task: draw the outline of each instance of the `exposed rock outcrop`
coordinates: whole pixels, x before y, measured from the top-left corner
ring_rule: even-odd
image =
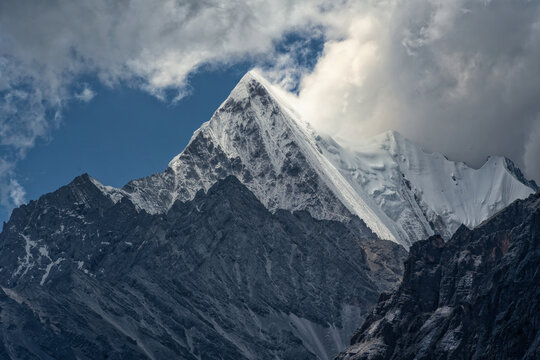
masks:
[[[398,290],[392,293],[380,295],[379,303],[352,338],[350,348],[336,358],[342,360],[415,359],[540,359],[540,191],[525,200],[518,200],[489,220],[472,231],[462,226],[447,244],[437,236],[416,243],[411,247],[409,257],[405,264],[404,278]]]

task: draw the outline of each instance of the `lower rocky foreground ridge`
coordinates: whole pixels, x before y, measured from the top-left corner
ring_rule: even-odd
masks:
[[[377,240],[360,219],[348,224],[313,219],[307,212],[268,211],[247,188],[232,176],[218,182],[205,193],[201,190],[192,201],[175,203],[165,214],[150,214],[139,210],[126,198],[115,202],[106,196],[96,181],[84,174],[68,185],[14,210],[0,237],[0,359],[328,359],[346,347],[350,335],[376,302],[380,292],[397,284],[402,274],[406,250],[392,242]]]
[[[336,357],[341,360],[425,359],[540,359],[540,191],[525,200],[518,200],[474,230],[461,227],[447,244],[437,236],[415,243],[411,248],[402,283],[394,293],[381,295],[379,303],[352,338],[350,348]]]

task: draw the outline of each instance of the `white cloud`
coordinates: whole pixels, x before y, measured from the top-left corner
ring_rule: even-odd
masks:
[[[256,62],[273,56],[275,42],[287,32],[310,28],[310,23],[319,16],[324,0],[313,0],[297,3],[282,0],[270,2],[254,0],[240,1],[155,0],[109,1],[105,0],[85,1],[60,0],[51,2],[7,0],[0,3],[0,145],[4,145],[0,160],[15,165],[40,138],[47,137],[60,121],[61,110],[69,100],[90,101],[96,95],[87,85],[73,93],[73,89],[82,77],[95,76],[108,86],[120,85],[140,88],[164,100],[178,100],[186,94],[186,78],[204,64],[227,65],[249,58]],[[0,174],[0,185],[5,189],[18,187],[9,180],[13,174],[11,170],[10,175]],[[18,197],[11,197],[9,192],[3,191],[1,201],[7,203]],[[164,99],[168,89],[178,92],[172,99]]]
[[[408,1],[389,1],[370,7],[368,11],[357,11],[350,21],[343,22],[344,37],[326,42],[323,54],[313,72],[303,79],[298,100],[302,113],[318,128],[346,140],[352,147],[359,138],[367,137],[388,129],[395,129],[424,146],[428,150],[442,152],[454,159],[466,161],[479,167],[489,154],[508,156],[518,163],[531,178],[540,179],[540,168],[532,164],[534,159],[539,157],[538,138],[530,134],[540,123],[540,103],[536,95],[540,93],[540,2],[495,0],[489,1],[463,0],[412,0]]]
[[[17,180],[13,179],[11,179],[9,183],[8,189],[9,191],[9,196],[11,203],[15,206],[19,206],[25,202],[25,196],[26,194],[22,186],[19,184]]]
[[[83,89],[78,93],[75,94],[75,98],[83,102],[88,102],[92,100],[95,96],[96,95],[95,92],[86,85],[85,85]]]
[[[540,63],[540,3],[523,0],[510,2],[502,0],[307,0],[302,2],[249,0],[220,1],[216,0],[154,0],[86,1],[58,0],[52,2],[4,0],[0,4],[0,144],[9,150],[0,158],[13,165],[41,138],[47,136],[58,125],[62,108],[71,98],[89,102],[95,94],[87,85],[73,94],[73,86],[84,76],[96,76],[104,84],[137,87],[165,100],[168,89],[177,91],[176,101],[185,95],[188,75],[207,64],[227,66],[246,59],[266,68],[271,77],[290,89],[301,79],[299,105],[307,119],[323,130],[353,143],[358,139],[393,127],[428,148],[477,165],[489,154],[503,154],[512,158],[532,176],[540,180],[540,170],[530,163],[537,150],[532,130],[539,123]],[[310,33],[325,39],[324,51],[312,72],[297,63],[293,55],[275,52],[276,42],[289,32]],[[304,50],[298,45],[288,50],[295,55]],[[10,186],[9,176],[1,184]]]
[[[0,184],[3,186],[0,186],[0,205],[8,209],[19,206],[25,202],[25,196],[26,194],[23,188],[18,182],[15,178],[14,173],[14,163],[11,163],[0,158]]]

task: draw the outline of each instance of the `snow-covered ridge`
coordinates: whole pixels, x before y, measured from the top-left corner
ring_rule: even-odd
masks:
[[[308,210],[315,218],[346,221],[356,214],[381,238],[396,241],[405,247],[436,232],[448,237],[462,224],[472,228],[518,198],[524,198],[534,191],[531,183],[526,182],[517,168],[505,158],[492,157],[479,169],[474,169],[463,163],[450,161],[441,154],[429,154],[396,132],[389,131],[359,144],[356,151],[347,150],[331,138],[318,134],[298,115],[281,90],[274,87],[257,73],[252,71],[246,74],[210,119],[195,132],[184,151],[172,159],[167,170],[149,177],[133,181],[120,190],[101,185],[102,191],[116,201],[124,196],[130,198],[136,206],[151,213],[165,212],[177,200],[191,200],[200,189],[206,190],[220,179],[232,174],[242,181],[268,209]]]
[[[348,151],[329,139],[321,141],[326,154],[349,180],[357,190],[366,192],[388,216],[397,224],[399,229],[406,233],[406,237],[414,239],[423,238],[437,232],[448,238],[462,224],[472,228],[517,199],[526,197],[534,192],[534,182],[525,184],[515,175],[514,169],[508,169],[509,160],[503,157],[490,157],[480,169],[474,169],[462,162],[451,161],[439,153],[428,153],[395,131],[388,131],[362,143],[355,152]]]
[[[204,124],[194,135],[186,149],[196,146],[201,141],[213,148],[217,148],[217,154],[209,154],[205,160],[223,154],[227,161],[238,162],[237,169],[233,165],[227,170],[244,179],[248,188],[253,191],[262,203],[273,211],[279,208],[294,210],[309,210],[316,218],[346,220],[351,213],[359,216],[380,238],[393,239],[392,232],[378,218],[383,215],[374,212],[372,204],[366,203],[325,157],[317,145],[313,131],[299,119],[292,108],[275,88],[254,72],[250,72],[243,78],[216,112],[210,121]],[[170,162],[169,166],[176,175],[176,183],[186,182],[185,168],[191,169],[195,168],[186,164],[192,160],[185,151]],[[205,188],[212,186],[216,172],[224,171],[222,160],[209,175],[206,168],[202,169],[199,164],[195,164],[198,179],[202,179]]]

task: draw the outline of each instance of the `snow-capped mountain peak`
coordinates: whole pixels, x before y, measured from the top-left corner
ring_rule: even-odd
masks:
[[[502,157],[491,157],[480,169],[475,169],[462,162],[449,161],[443,154],[425,152],[422,148],[395,131],[388,131],[360,144],[355,152],[348,152],[342,148],[336,149],[336,145],[326,146],[327,154],[358,191],[364,191],[375,201],[377,205],[397,226],[398,232],[406,234],[404,238],[415,239],[424,238],[436,232],[447,238],[462,224],[472,228],[518,198],[524,198],[534,192],[536,184],[527,181],[513,163]]]
[[[268,92],[271,92],[273,87],[266,79],[255,70],[250,70],[244,75],[229,95],[226,101],[232,99],[237,100],[235,101],[247,100],[256,96],[258,91],[258,95],[263,95],[260,91],[263,89]]]
[[[175,174],[177,185],[195,176],[199,185],[206,189],[218,179],[228,174],[232,174],[242,179],[251,191],[270,209],[308,210],[312,215],[320,219],[347,220],[352,214],[358,215],[365,221],[369,228],[382,238],[393,238],[392,233],[372,210],[324,156],[317,143],[314,131],[299,118],[282,93],[254,72],[249,72],[239,83],[209,121],[195,133],[185,151],[173,159],[169,165]]]
[[[232,174],[242,181],[268,209],[307,210],[314,218],[347,221],[356,215],[380,238],[396,241],[405,247],[436,232],[448,237],[462,224],[473,227],[516,199],[528,196],[534,188],[514,165],[503,158],[492,158],[480,169],[473,169],[463,163],[450,161],[442,154],[426,152],[396,131],[389,131],[362,142],[355,151],[348,150],[330,137],[319,134],[299,116],[283,91],[271,84],[255,71],[250,71],[240,81],[210,119],[195,132],[184,151],[172,159],[164,172],[130,182],[121,190],[107,192],[118,198],[118,192],[131,199],[137,207],[151,213],[166,212],[176,200],[191,200],[199,190],[207,190],[218,180]]]

